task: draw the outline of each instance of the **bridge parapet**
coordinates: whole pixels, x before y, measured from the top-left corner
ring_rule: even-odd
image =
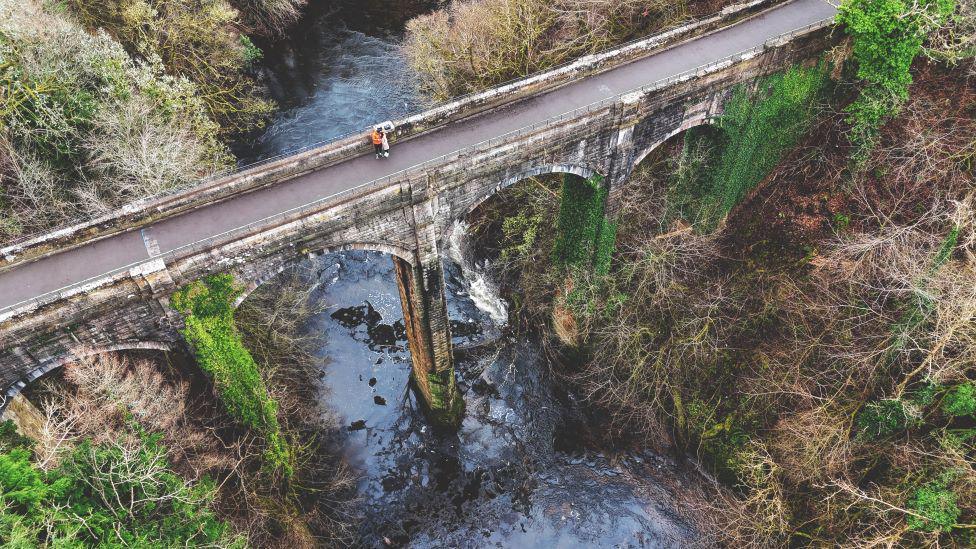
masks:
[[[77,349],[105,348],[144,341],[178,343],[179,318],[167,306],[168,296],[180,286],[214,272],[231,272],[251,290],[302,257],[345,248],[377,249],[394,255],[405,283],[420,301],[405,298],[405,313],[422,315],[430,344],[428,371],[443,372],[450,366],[450,335],[443,300],[443,281],[439,250],[448,227],[501,189],[529,175],[562,171],[586,176],[602,174],[611,186],[611,209],[614,203],[614,191],[646,153],[678,132],[714,120],[735,87],[798,62],[813,62],[832,40],[827,29],[811,27],[710,64],[482,142],[366,184],[177,249],[0,312],[0,387],[16,388],[37,373],[61,363]],[[253,182],[245,174],[239,182],[229,182],[242,192]],[[295,159],[291,169],[309,169],[313,160]]]
[[[41,235],[29,236],[0,247],[0,272],[24,262],[32,261],[124,232],[148,226],[160,220],[245,193],[254,191],[368,152],[371,148],[364,130],[318,143],[218,175],[190,188],[181,188],[133,202],[114,212]],[[604,52],[585,56],[547,71],[449,101],[397,121],[397,141],[409,139],[494,108],[545,93],[580,78],[602,72],[666,49],[678,43],[703,35],[760,13],[783,0],[753,0],[729,6],[709,17],[684,23],[677,27],[650,37],[639,39]]]

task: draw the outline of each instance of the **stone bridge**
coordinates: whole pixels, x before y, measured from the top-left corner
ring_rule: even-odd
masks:
[[[453,386],[454,375],[440,251],[451,226],[496,192],[531,175],[566,172],[586,177],[599,174],[610,187],[610,210],[618,187],[650,150],[682,131],[714,121],[735,88],[797,63],[814,63],[835,40],[829,22],[836,8],[822,0],[799,0],[770,7],[772,0],[757,0],[677,29],[400,120],[390,160],[374,160],[364,133],[289,156],[176,193],[141,201],[102,218],[0,249],[0,386],[8,397],[42,375],[78,356],[122,349],[170,349],[181,344],[181,317],[168,306],[168,298],[177,288],[211,273],[230,272],[250,291],[301,259],[338,250],[363,249],[383,251],[394,257],[417,386],[436,410],[455,410]]]

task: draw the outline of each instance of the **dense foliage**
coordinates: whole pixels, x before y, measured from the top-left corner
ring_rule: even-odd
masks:
[[[218,126],[213,122],[197,86],[185,79],[167,75],[164,67],[155,56],[135,63],[118,43],[104,33],[90,34],[61,16],[49,12],[33,1],[0,0],[0,181],[0,238],[43,230],[73,217],[104,213],[140,197],[180,186],[209,174],[226,162],[227,156],[217,138]]]
[[[266,438],[268,446],[265,457],[272,468],[281,468],[286,475],[291,473],[292,466],[289,446],[282,434],[277,417],[278,403],[270,396],[257,364],[243,343],[234,322],[234,301],[241,291],[235,284],[232,275],[212,275],[201,281],[195,282],[173,295],[171,305],[184,314],[186,324],[182,334],[193,349],[200,367],[211,376],[221,401],[233,417],[244,425],[255,430]]]
[[[25,439],[11,436],[12,424],[8,421],[2,426],[3,434],[0,444],[0,541],[7,547],[33,547],[42,546],[65,547],[91,546],[108,547],[166,547],[187,546],[191,547],[242,546],[240,542],[229,536],[227,526],[215,517],[209,506],[213,498],[213,484],[207,481],[190,483],[172,471],[158,436],[139,431],[134,443],[104,443],[80,442],[54,469],[42,470],[33,461],[33,453]]]
[[[197,96],[206,106],[209,114],[225,132],[246,131],[261,124],[273,106],[261,97],[260,91],[246,71],[255,57],[253,43],[234,28],[239,19],[239,12],[225,0],[69,0],[68,5],[90,31],[102,29],[123,45],[128,52],[142,60],[155,60],[171,75],[184,78],[194,83],[199,89]],[[292,5],[289,1],[269,2],[245,2],[254,9],[255,18],[270,4]]]
[[[562,177],[561,200],[556,232],[557,236],[553,251],[553,259],[555,264],[563,268],[572,269],[583,268],[588,269],[593,268],[600,273],[608,272],[613,251],[616,231],[616,224],[607,219],[605,215],[608,190],[602,177],[594,176],[588,179],[567,174]]]
[[[229,166],[232,159],[224,143],[264,124],[273,108],[252,66],[264,55],[247,34],[276,36],[297,21],[306,0],[69,0],[62,2],[0,0],[0,182],[0,241],[44,231],[71,221],[103,214],[137,199],[188,185]]]
[[[841,4],[838,19],[853,40],[853,57],[857,64],[857,75],[864,83],[861,95],[847,110],[850,114],[855,140],[868,147],[881,125],[889,116],[893,115],[908,96],[908,88],[912,81],[910,69],[928,34],[941,28],[956,8],[956,0],[847,0]]]

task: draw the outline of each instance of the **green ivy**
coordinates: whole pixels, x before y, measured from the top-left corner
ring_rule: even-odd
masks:
[[[725,216],[777,165],[785,152],[794,146],[808,128],[822,98],[828,81],[826,71],[822,66],[810,69],[792,67],[784,73],[764,78],[751,92],[745,85],[736,88],[716,126],[720,131],[720,137],[712,138],[704,134],[705,130],[687,132],[681,163],[687,169],[680,169],[670,191],[670,201],[676,213],[703,230],[714,230]]]
[[[566,173],[563,178],[560,209],[557,225],[557,236],[553,250],[554,263],[562,267],[579,266],[592,264],[594,251],[602,226],[606,200],[608,194],[601,177],[597,176],[585,179]]]
[[[908,428],[909,419],[903,403],[896,399],[868,403],[856,418],[856,423],[861,433],[869,439],[877,439],[884,438]]]
[[[596,247],[594,258],[594,272],[599,276],[604,276],[609,274],[613,256],[616,249],[617,223],[604,220],[597,238]]]
[[[957,496],[953,491],[947,488],[945,481],[939,480],[918,488],[908,504],[908,508],[918,514],[908,516],[907,523],[910,529],[925,532],[948,531],[954,528],[961,513],[957,503]]]
[[[609,270],[610,263],[615,247],[616,225],[605,218],[605,214],[608,192],[602,177],[598,175],[585,179],[567,173],[563,178],[560,210],[557,225],[557,236],[553,250],[554,263],[561,268],[595,267],[597,271],[606,274]]]
[[[243,343],[234,323],[233,304],[241,292],[231,275],[221,273],[193,283],[174,294],[170,304],[185,316],[185,327],[181,332],[192,348],[201,368],[210,375],[225,407],[232,416],[244,425],[261,433],[269,443],[265,458],[272,467],[282,469],[286,475],[291,475],[290,450],[282,434],[277,418],[278,404],[269,394],[256,362]]]
[[[950,416],[970,416],[976,414],[976,384],[970,383],[964,383],[955,386],[948,391],[944,397],[941,404],[941,408],[943,412]]]
[[[564,297],[566,305],[579,314],[590,316],[597,312],[596,296],[606,284],[616,246],[617,224],[608,220],[605,215],[608,193],[602,177],[598,175],[585,179],[567,173],[563,178],[561,202],[553,251],[553,263],[573,280],[573,290]],[[597,277],[590,277],[591,271]]]

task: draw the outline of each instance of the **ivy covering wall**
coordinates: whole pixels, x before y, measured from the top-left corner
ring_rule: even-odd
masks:
[[[713,230],[738,203],[767,176],[780,161],[784,153],[794,146],[807,130],[823,98],[828,79],[823,66],[809,69],[794,67],[786,71],[763,79],[753,89],[743,86],[738,87],[726,105],[724,114],[715,123],[720,135],[714,136],[706,129],[687,131],[684,150],[673,186],[670,202],[676,214],[704,230]]]
[[[265,455],[268,465],[290,474],[290,451],[277,419],[278,405],[268,392],[256,362],[243,343],[234,322],[233,304],[241,291],[230,274],[211,275],[187,286],[172,296],[171,305],[185,316],[186,324],[181,333],[191,347],[201,368],[211,376],[222,403],[231,415],[243,425],[264,435],[268,446]]]
[[[563,178],[560,209],[557,228],[557,236],[553,251],[554,264],[564,269],[593,267],[596,274],[606,274],[609,270],[616,239],[616,224],[608,220],[605,215],[608,192],[602,176],[596,175],[588,179],[565,173]]]

